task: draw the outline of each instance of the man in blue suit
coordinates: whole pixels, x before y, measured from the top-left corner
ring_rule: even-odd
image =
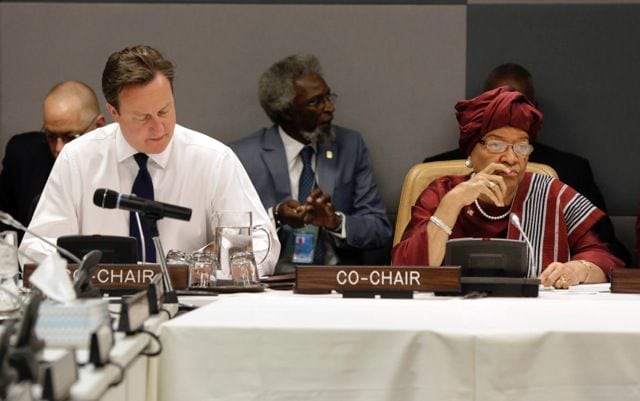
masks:
[[[315,56],[292,55],[272,65],[259,79],[259,97],[261,105],[274,124],[269,128],[264,128],[230,145],[239,157],[250,177],[265,207],[275,222],[283,247],[277,272],[291,272],[295,264],[307,263],[318,264],[358,264],[363,262],[363,250],[388,247],[391,237],[391,228],[375,182],[370,158],[365,143],[358,132],[332,124],[336,95],[332,93],[323,78],[320,65]]]

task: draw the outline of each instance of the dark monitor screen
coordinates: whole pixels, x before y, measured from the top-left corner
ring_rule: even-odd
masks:
[[[81,259],[89,252],[93,250],[98,250],[102,251],[101,263],[113,263],[117,264],[124,263],[137,263],[137,241],[135,237],[112,236],[92,235],[88,236],[80,235],[60,236],[57,241],[57,245],[67,250],[76,256]],[[67,258],[70,263],[76,263],[72,261]]]
[[[446,245],[445,264],[452,266],[461,266],[461,276],[508,277],[528,277],[528,260],[526,243],[522,241],[506,239],[464,238],[449,240]]]

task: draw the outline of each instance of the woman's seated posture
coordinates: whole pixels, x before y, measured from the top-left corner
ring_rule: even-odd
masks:
[[[450,238],[479,237],[522,239],[520,231],[510,221],[509,215],[513,213],[519,217],[522,226],[534,249],[533,259],[543,285],[564,288],[577,284],[606,282],[612,268],[624,264],[609,252],[608,248],[593,231],[593,225],[605,215],[584,197],[560,181],[549,176],[525,172],[529,156],[533,150],[531,143],[542,126],[543,118],[541,112],[520,93],[509,87],[501,87],[487,92],[473,99],[460,101],[456,106],[460,131],[459,146],[468,157],[465,164],[474,171],[468,176],[444,176],[434,181],[419,197],[412,209],[412,216],[400,242],[392,250],[392,260],[394,265],[424,265],[439,266],[443,262],[446,242]]]

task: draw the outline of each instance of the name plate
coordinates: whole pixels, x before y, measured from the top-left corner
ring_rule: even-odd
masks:
[[[325,292],[333,290],[344,292],[371,292],[375,293],[394,292],[411,292],[415,291],[434,292],[460,292],[460,267],[396,266],[306,266],[298,265],[296,272],[296,292],[302,293]]]
[[[156,274],[161,272],[160,264],[99,264],[95,274],[92,278],[92,283],[95,288],[102,289],[146,289],[151,280]],[[188,265],[184,264],[169,264],[168,269],[174,289],[186,289],[188,286]],[[38,265],[32,264],[25,264],[24,267],[23,282],[25,287],[30,287],[29,277]],[[77,264],[69,264],[68,269],[73,276],[77,268]]]
[[[640,293],[640,269],[634,268],[616,268],[612,270],[611,283],[611,293]]]

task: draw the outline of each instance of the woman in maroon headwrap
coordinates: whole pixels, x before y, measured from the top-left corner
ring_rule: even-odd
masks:
[[[534,249],[534,265],[541,269],[540,279],[543,285],[564,288],[574,284],[606,282],[612,268],[624,264],[609,252],[606,244],[601,242],[593,230],[593,225],[605,215],[585,198],[563,183],[551,177],[526,172],[528,157],[533,150],[531,144],[542,125],[543,116],[525,96],[509,87],[501,87],[486,92],[476,98],[457,102],[456,107],[460,130],[459,146],[468,157],[465,164],[474,171],[468,176],[447,176],[437,179],[421,194],[412,210],[412,217],[400,242],[392,250],[392,260],[394,265],[424,265],[439,266],[443,262],[446,242],[450,238],[481,237],[521,239],[521,233],[509,220],[510,213],[516,214]]]

